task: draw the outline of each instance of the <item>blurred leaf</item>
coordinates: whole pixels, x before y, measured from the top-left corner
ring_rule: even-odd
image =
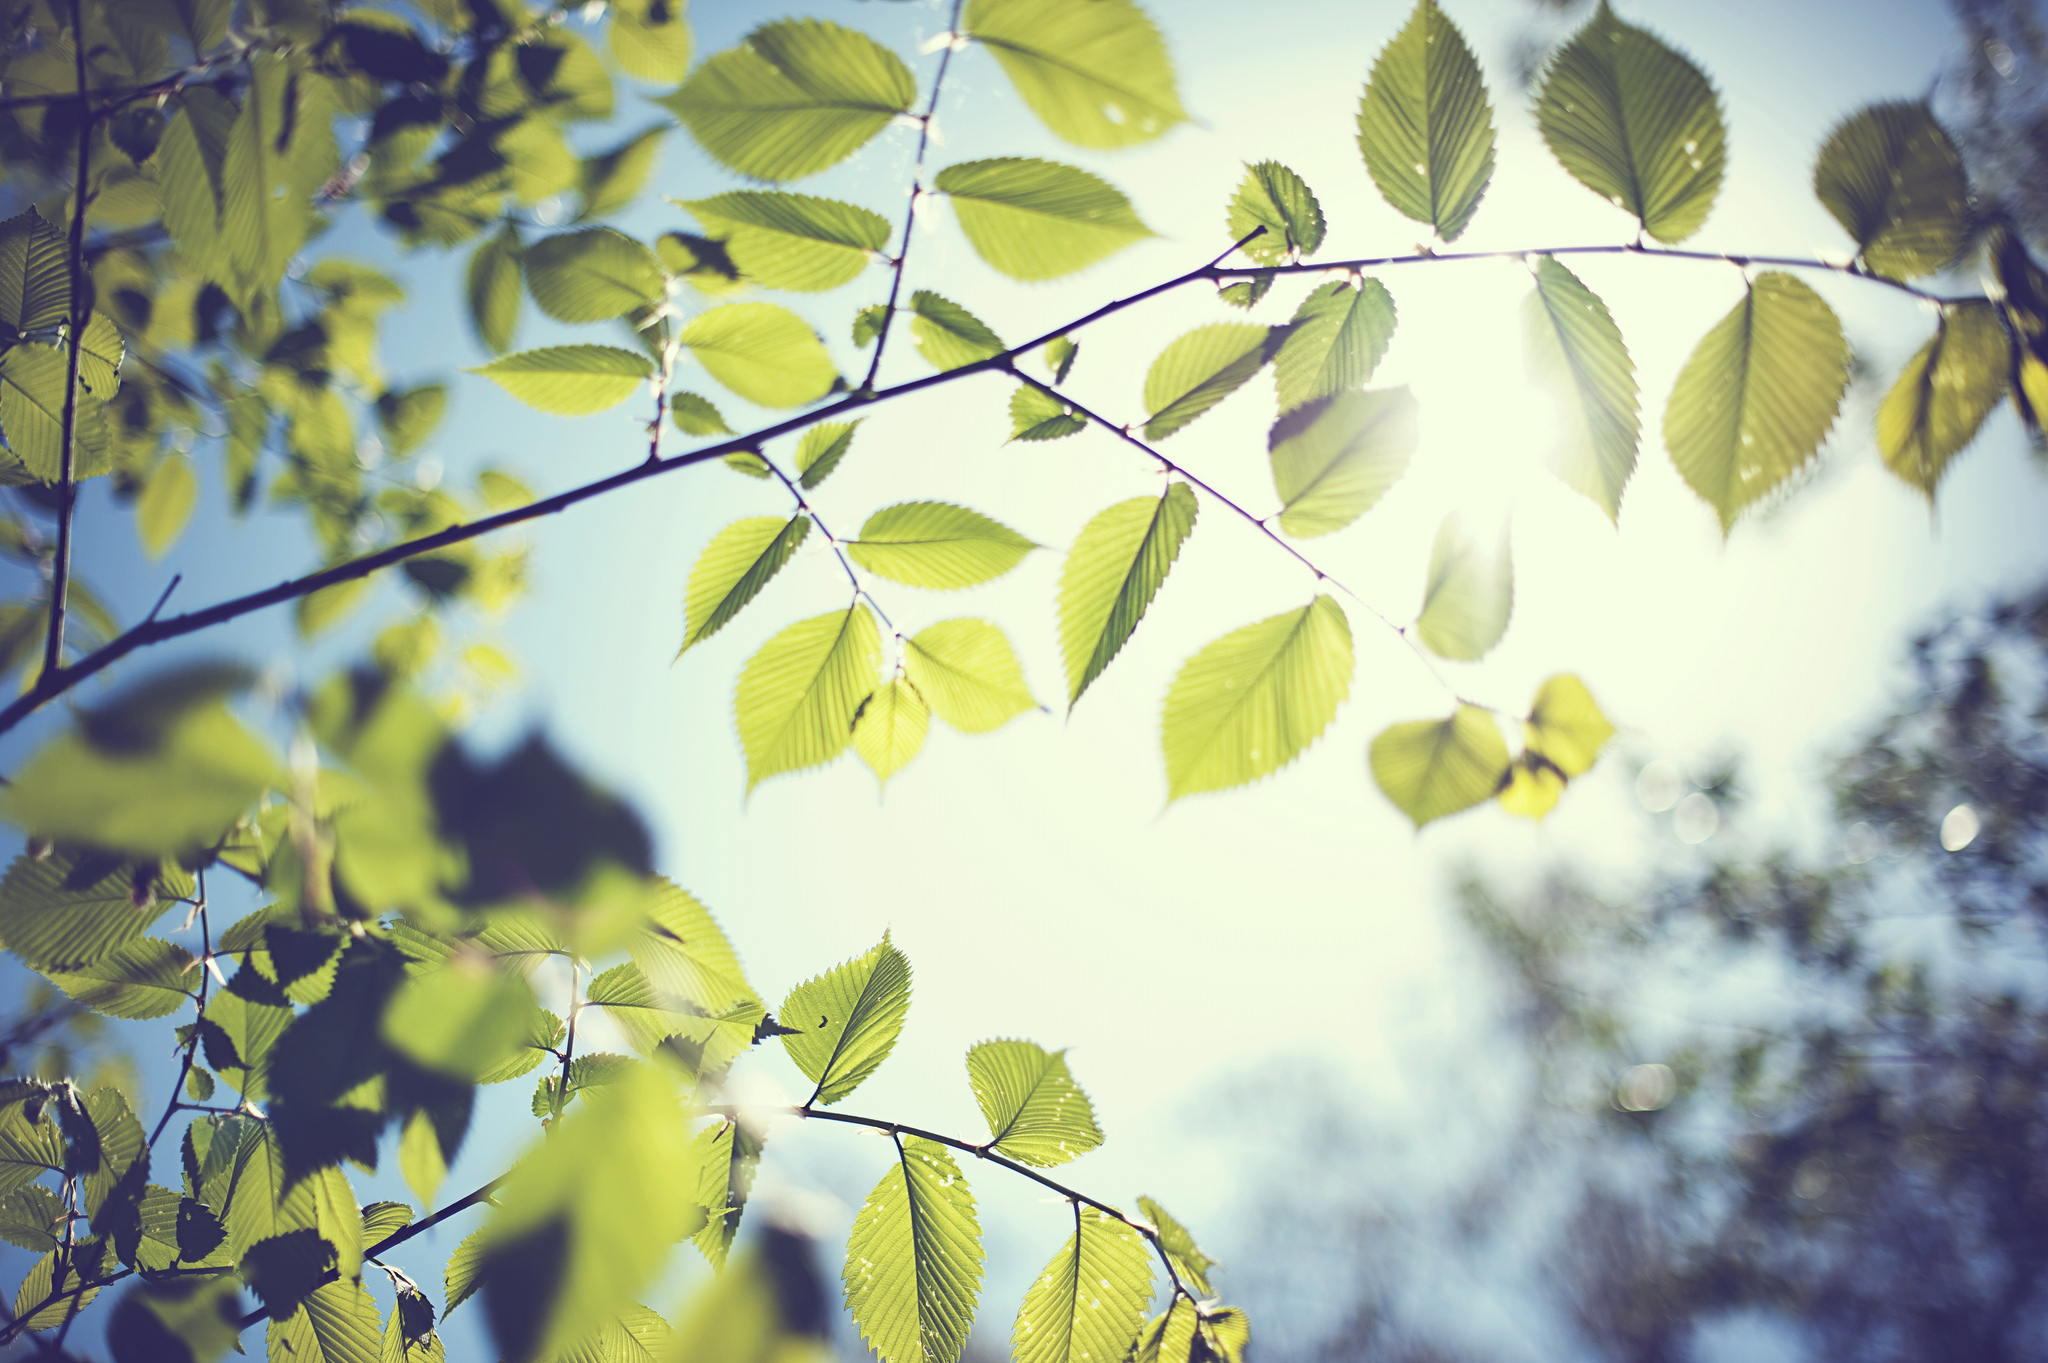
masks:
[[[929,728],[931,708],[915,686],[901,676],[878,688],[862,707],[853,729],[853,742],[863,761],[874,771],[882,787],[920,752]]]
[[[1524,305],[1524,322],[1532,378],[1555,393],[1566,432],[1551,456],[1552,467],[1567,484],[1591,498],[1617,523],[1620,497],[1635,467],[1640,424],[1634,369],[1625,344],[1604,303],[1556,260],[1546,255],[1535,264],[1536,287]]]
[[[691,572],[685,598],[685,636],[680,652],[716,632],[740,612],[792,556],[808,534],[811,521],[800,514],[785,522],[780,517],[753,517],[734,522],[719,533],[701,555]]]
[[[1038,159],[1007,157],[955,164],[937,173],[933,188],[949,195],[963,231],[981,259],[1010,278],[1031,281],[1054,279],[1073,273],[1153,234],[1138,217],[1126,196],[1101,178],[1078,168]]]
[[[759,1001],[747,981],[734,950],[713,917],[695,898],[675,886],[663,884],[638,932],[627,942],[632,958],[658,991],[677,1000],[686,1000],[708,1014],[725,1014],[743,1003]]]
[[[1007,348],[998,336],[970,312],[947,299],[925,290],[918,290],[913,293],[909,308],[912,314],[912,338],[921,355],[938,370],[950,370],[991,358]]]
[[[985,621],[961,618],[935,623],[905,642],[903,659],[908,681],[939,717],[962,732],[979,733],[995,730],[1017,714],[1038,707],[1026,687],[1018,661],[1001,629]]]
[[[1725,535],[1743,510],[1770,495],[1813,457],[1833,424],[1849,379],[1850,352],[1835,314],[1813,290],[1787,273],[1766,271],[1751,282],[1742,301],[1702,339],[1676,380],[1665,414],[1664,437],[1675,466],[1693,490],[1717,510]]]
[[[237,112],[232,102],[206,85],[195,85],[178,94],[173,105],[178,115],[168,121],[156,159],[164,227],[182,255],[196,263],[211,262],[216,252],[220,232],[221,188],[228,136]]]
[[[502,357],[468,371],[485,375],[519,400],[542,411],[565,416],[589,415],[616,406],[643,385],[653,370],[645,356],[614,347],[582,344],[539,348]]]
[[[964,1349],[983,1274],[983,1254],[972,1194],[946,1148],[914,1136],[898,1137],[898,1158],[862,1206],[849,1237],[844,1277],[847,1306],[866,1343],[884,1363],[955,1363]]]
[[[1985,301],[1943,306],[1934,336],[1908,363],[1878,409],[1876,428],[1879,449],[1891,471],[1932,500],[1950,461],[1974,439],[1979,428],[2006,393],[2011,373],[2011,342],[1995,305]]]
[[[747,757],[749,790],[768,777],[828,763],[847,747],[860,703],[876,688],[880,657],[874,617],[863,605],[830,612],[788,626],[755,653],[742,673],[735,692],[735,714],[742,745]]]
[[[1172,65],[1164,43],[1148,15],[1130,0],[969,0],[961,20],[960,30],[990,49],[1022,99],[1056,135],[1073,144],[1098,149],[1112,149],[1155,139],[1188,117],[1179,104]]]
[[[647,129],[609,150],[583,159],[578,166],[579,186],[583,201],[578,218],[593,219],[608,216],[625,208],[636,199],[654,170],[668,127],[658,126]],[[615,18],[613,33],[617,32],[618,22]]]
[[[1113,505],[1094,517],[1077,537],[1064,565],[1059,592],[1060,636],[1069,684],[1070,708],[1128,641],[1172,566],[1195,522],[1199,506],[1189,485],[1176,481],[1159,498],[1139,497]]]
[[[686,434],[700,437],[734,433],[714,404],[697,394],[679,390],[670,396],[669,403],[671,418],[674,425]]]
[[[1898,101],[1871,105],[1838,124],[1822,147],[1814,169],[1815,194],[1855,241],[1866,264],[1879,274],[1904,279],[1936,273],[1957,258],[1970,229],[1969,186],[1959,153],[1924,101]]]
[[[910,71],[894,53],[864,35],[825,20],[785,20],[755,28],[739,46],[706,59],[676,92],[657,101],[676,114],[705,152],[729,169],[764,180],[789,181],[821,171],[847,158],[912,105],[918,87]]]
[[[837,371],[818,337],[800,317],[779,306],[763,303],[741,303],[717,307],[698,315],[681,331],[681,339],[711,376],[745,400],[770,409],[800,407],[828,393],[837,379]]]
[[[1275,270],[1260,270],[1247,279],[1223,285],[1218,290],[1218,299],[1231,306],[1249,310],[1265,297],[1270,290],[1276,277]]]
[[[966,1061],[971,1086],[991,1132],[990,1150],[1031,1166],[1050,1167],[1067,1162],[1098,1146],[1103,1138],[1087,1096],[1069,1073],[1064,1051],[1050,1052],[1030,1041],[993,1039],[970,1048]]]
[[[852,280],[886,249],[889,221],[867,209],[834,200],[780,192],[734,191],[706,199],[673,201],[694,215],[707,232],[721,239],[741,273],[765,287],[810,292],[829,290]]]
[[[1075,1204],[1076,1230],[1027,1290],[1010,1341],[1016,1363],[1078,1363],[1126,1357],[1139,1330],[1153,1290],[1152,1255],[1144,1238],[1134,1229],[1089,1207]]]
[[[606,970],[591,980],[586,996],[586,1004],[604,1008],[630,1046],[642,1055],[652,1054],[668,1038],[686,1032],[694,1016],[665,1005],[640,969],[629,962]]]
[[[817,487],[832,473],[850,449],[855,433],[863,418],[847,423],[821,423],[806,431],[799,443],[796,456],[800,485],[807,490]]]
[[[1216,1294],[1208,1277],[1208,1270],[1219,1262],[1203,1253],[1196,1245],[1190,1233],[1155,1200],[1142,1195],[1137,1201],[1141,1212],[1157,1229],[1160,1247],[1165,1251],[1180,1276],[1204,1298],[1213,1298]]]
[[[440,425],[446,411],[448,391],[445,385],[432,382],[406,391],[386,390],[376,400],[376,410],[387,448],[395,455],[402,457],[411,454],[429,441]]]
[[[493,354],[502,354],[511,347],[523,298],[520,260],[521,246],[514,227],[509,222],[499,234],[479,245],[471,256],[467,276],[467,293],[472,324],[484,347]]]
[[[242,1308],[238,1285],[231,1276],[204,1278],[169,1279],[135,1284],[117,1303],[107,1322],[107,1342],[116,1363],[219,1363],[236,1340]]]
[[[1456,512],[1446,516],[1434,543],[1422,609],[1416,625],[1420,642],[1442,658],[1474,662],[1491,650],[1505,632],[1512,614],[1514,581],[1509,536],[1504,526],[1497,546],[1490,551],[1466,532]]]
[[[686,0],[623,0],[610,6],[612,22],[607,35],[610,49],[622,68],[631,76],[653,84],[670,85],[680,84],[688,72],[692,43],[686,16]]]
[[[1286,412],[1312,400],[1363,386],[1388,348],[1396,325],[1396,311],[1390,295],[1377,280],[1365,279],[1357,282],[1335,281],[1318,286],[1298,307],[1288,334],[1273,362],[1280,410]]]
[[[910,502],[887,507],[873,513],[862,527],[859,539],[845,542],[847,551],[857,564],[886,578],[912,586],[938,590],[958,589],[992,580],[1009,572],[1037,545],[1004,525],[967,508],[940,502]]]
[[[1312,537],[1339,531],[1367,512],[1404,473],[1419,441],[1417,405],[1406,386],[1394,389],[1344,393],[1310,402],[1282,416],[1269,431],[1269,455],[1276,491],[1283,502],[1279,528],[1293,537]]]
[[[1388,203],[1409,218],[1432,225],[1440,241],[1455,241],[1469,224],[1489,184],[1494,165],[1495,131],[1482,73],[1461,32],[1431,0],[1419,0],[1407,23],[1379,54],[1366,86],[1357,118],[1358,145],[1373,180]]]
[[[1524,727],[1525,750],[1538,754],[1565,777],[1575,779],[1591,769],[1604,745],[1616,732],[1579,678],[1571,673],[1558,673],[1546,679],[1538,689]]]
[[[188,458],[174,453],[163,459],[150,474],[136,501],[137,528],[146,554],[153,560],[160,559],[179,538],[196,504],[199,490],[196,474]]]
[[[1370,764],[1375,780],[1387,797],[1412,820],[1416,827],[1491,799],[1508,774],[1509,758],[1499,728],[1487,711],[1462,703],[1448,720],[1400,722],[1382,731],[1371,743]]]
[[[851,333],[856,348],[864,349],[876,340],[883,330],[884,323],[890,315],[890,308],[885,304],[875,304],[863,308],[855,315]]]
[[[1065,382],[1078,353],[1078,344],[1066,335],[1047,342],[1042,357],[1055,385]]]
[[[637,241],[609,228],[594,228],[546,237],[524,248],[523,263],[528,287],[540,309],[550,317],[571,323],[608,320],[661,301],[665,297],[662,270],[652,251]]]
[[[1537,102],[1537,122],[1546,142],[1569,173],[1596,193],[1637,218],[1649,236],[1673,245],[1696,232],[1711,211],[1724,171],[1726,135],[1717,97],[1705,74],[1691,61],[1647,31],[1619,20],[1605,1],[1580,32],[1551,58]]]
[[[910,1004],[911,969],[906,957],[890,943],[887,933],[874,949],[791,989],[778,1016],[783,1026],[794,1030],[781,1037],[792,1062],[816,1087],[804,1106],[829,1105],[847,1096],[885,1061],[899,1036]]]
[[[1321,594],[1310,605],[1241,628],[1210,643],[1183,664],[1166,697],[1161,738],[1169,784],[1169,802],[1190,794],[1247,784],[1290,763],[1321,734],[1348,693],[1353,667],[1351,634],[1344,614],[1332,598]]]
[[[1289,329],[1234,323],[1218,323],[1201,327],[1176,339],[1156,358],[1147,373],[1144,391],[1145,408],[1151,415],[1142,431],[1147,440],[1157,440],[1180,430],[1249,380],[1277,353]]]
[[[1264,265],[1283,264],[1296,253],[1311,255],[1322,243],[1326,229],[1324,215],[1313,193],[1298,175],[1278,162],[1266,161],[1246,166],[1246,175],[1229,205],[1226,227],[1230,240],[1239,241],[1261,226],[1267,230],[1241,248],[1248,257]]]
[[[1035,441],[1057,439],[1077,433],[1086,428],[1087,419],[1074,413],[1072,409],[1055,397],[1029,385],[1020,385],[1013,394],[1010,405],[1012,425],[1012,439]]]
[[[523,1044],[534,1003],[532,993],[522,979],[472,956],[456,955],[443,968],[406,979],[383,1012],[380,1033],[385,1044],[422,1067],[455,1079],[473,1081],[497,1067]]]

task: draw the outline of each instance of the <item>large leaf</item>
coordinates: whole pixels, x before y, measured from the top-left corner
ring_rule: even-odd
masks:
[[[825,20],[785,20],[757,28],[737,47],[706,59],[677,92],[658,101],[677,115],[707,154],[734,171],[766,180],[788,181],[824,170],[856,151],[913,104],[917,86],[911,72],[894,53],[864,35]]]
[[[1207,1271],[1218,1263],[1197,1246],[1190,1232],[1154,1199],[1142,1195],[1137,1201],[1142,1214],[1153,1222],[1158,1234],[1158,1242],[1184,1283],[1203,1297],[1216,1296]]]
[[[1094,517],[1076,538],[1062,571],[1059,596],[1060,638],[1068,678],[1070,707],[1125,645],[1169,572],[1195,522],[1199,508],[1191,487],[1174,481],[1159,498],[1139,497],[1113,505]]]
[[[1508,534],[1505,525],[1496,546],[1488,547],[1466,532],[1456,512],[1445,517],[1433,547],[1423,605],[1416,627],[1422,644],[1443,658],[1474,662],[1491,650],[1506,630],[1513,609],[1513,574]]]
[[[663,882],[647,910],[647,920],[627,943],[633,960],[661,995],[714,1015],[727,1014],[746,1002],[758,1002],[731,945],[707,909],[689,893]]]
[[[732,260],[745,276],[769,288],[822,292],[850,281],[885,249],[890,228],[887,219],[867,209],[834,200],[779,192],[733,191],[710,198],[674,201],[694,215],[708,233],[722,240]]]
[[[62,474],[65,392],[69,372],[67,355],[61,348],[39,344],[20,344],[0,355],[0,433],[25,470],[46,482],[58,482]],[[106,473],[112,468],[112,451],[102,405],[81,390],[76,404],[74,422],[73,478],[81,479]]]
[[[1370,766],[1380,790],[1420,828],[1431,821],[1491,799],[1508,773],[1509,757],[1499,727],[1485,710],[1462,704],[1445,720],[1398,723],[1380,732],[1370,746]]]
[[[911,999],[911,967],[906,957],[890,943],[887,933],[875,948],[791,989],[778,1018],[787,1031],[781,1038],[792,1061],[816,1087],[805,1105],[829,1105],[847,1096],[887,1058],[901,1031]]]
[[[1693,490],[1717,510],[1725,533],[1745,509],[1770,495],[1813,457],[1835,420],[1848,380],[1849,349],[1835,314],[1813,289],[1784,272],[1765,272],[1750,284],[1742,301],[1702,339],[1676,380],[1664,416],[1664,440],[1676,467]]]
[[[661,267],[653,252],[641,243],[610,228],[593,228],[546,237],[527,246],[522,257],[527,285],[541,311],[558,320],[575,323],[596,322],[622,316],[661,301],[665,294]]]
[[[1334,281],[1318,286],[1299,305],[1289,333],[1273,361],[1280,410],[1284,413],[1312,400],[1363,386],[1388,348],[1396,323],[1396,310],[1390,295],[1377,280],[1363,279],[1356,282]]]
[[[1004,344],[992,330],[966,309],[937,294],[924,290],[913,292],[909,309],[912,313],[912,338],[921,355],[938,370],[950,370],[991,358],[1006,350]]]
[[[1308,403],[1282,416],[1269,431],[1269,458],[1277,492],[1283,504],[1279,519],[1282,530],[1295,537],[1311,537],[1339,531],[1369,510],[1404,473],[1419,441],[1418,407],[1406,386],[1397,389],[1343,393]]]
[[[1069,275],[1153,234],[1138,217],[1125,195],[1097,176],[1075,167],[1037,159],[1011,157],[955,164],[939,172],[933,186],[950,196],[961,226],[977,253],[995,269],[1013,278],[1034,282]]]
[[[164,227],[182,255],[192,262],[211,262],[218,245],[221,209],[221,183],[228,136],[238,111],[228,99],[205,85],[193,85],[175,98],[176,116],[169,120],[155,158]]]
[[[1158,31],[1144,11],[1130,0],[969,0],[960,27],[993,53],[1022,98],[1056,135],[1073,144],[1100,149],[1123,147],[1156,138],[1187,117],[1178,100],[1172,65]]]
[[[645,355],[609,346],[581,344],[540,348],[504,356],[468,371],[484,375],[520,401],[547,413],[568,416],[590,415],[614,407],[643,385],[654,369]]]
[[[109,1016],[137,1021],[166,1016],[193,999],[198,982],[191,970],[195,958],[183,947],[155,938],[142,938],[71,971],[49,971],[51,981],[77,1002]]]
[[[682,330],[680,338],[712,376],[743,399],[768,408],[791,408],[804,405],[828,393],[839,376],[820,339],[800,317],[784,308],[766,303],[737,303],[714,308],[696,317]]]
[[[1025,684],[1017,658],[1000,628],[986,621],[962,618],[935,623],[904,642],[904,663],[907,679],[938,717],[962,732],[977,733],[995,730],[1019,713],[1038,707]]]
[[[1536,288],[1525,303],[1524,318],[1531,376],[1556,394],[1564,431],[1550,458],[1555,471],[1569,485],[1593,499],[1614,520],[1618,520],[1619,498],[1635,467],[1640,425],[1634,367],[1619,331],[1603,302],[1563,265],[1547,255],[1538,260],[1535,271]]]
[[[700,556],[692,569],[685,595],[685,633],[680,653],[719,630],[739,613],[779,571],[805,539],[810,526],[809,518],[799,515],[785,522],[780,517],[750,517],[735,522],[717,534]]]
[[[956,1363],[966,1342],[983,1273],[983,1253],[972,1194],[948,1151],[938,1144],[913,1136],[898,1137],[898,1158],[861,1207],[849,1237],[843,1277],[847,1307],[867,1343],[884,1363]]]
[[[491,1073],[522,1049],[535,1005],[531,990],[517,972],[502,970],[471,952],[451,957],[446,965],[408,978],[391,998],[382,1016],[381,1033],[384,1043],[423,1068],[469,1083]]]
[[[912,586],[943,590],[961,588],[988,581],[1008,573],[1037,545],[1004,525],[967,508],[940,502],[908,502],[884,508],[870,515],[857,540],[848,541],[845,548],[857,564],[886,578]]]
[[[1347,695],[1353,671],[1352,640],[1346,617],[1333,598],[1321,594],[1310,605],[1240,628],[1207,645],[1184,664],[1168,692],[1162,723],[1162,743],[1169,783],[1169,799],[1250,783],[1291,762],[1322,733]]]
[[[31,207],[0,224],[0,323],[6,324],[0,338],[11,342],[23,332],[57,327],[69,317],[71,298],[68,258],[63,234]]]
[[[1369,172],[1388,203],[1409,218],[1432,225],[1441,241],[1454,241],[1465,230],[1487,188],[1494,165],[1495,130],[1481,70],[1462,34],[1432,0],[1419,0],[1409,20],[1376,61],[1363,94],[1357,119],[1358,143]]]
[[[1015,1363],[1091,1363],[1124,1358],[1140,1328],[1153,1286],[1152,1256],[1144,1236],[1127,1224],[1075,1203],[1076,1230],[1025,1293],[1011,1338]]]
[[[1879,449],[1891,471],[1931,499],[1951,460],[1974,439],[1977,431],[2008,390],[2011,372],[2011,341],[1995,304],[1987,302],[1970,302],[1944,306],[1934,335],[1906,366],[1880,406],[1876,426]]]
[[[266,1338],[271,1357],[292,1359],[296,1363],[379,1363],[383,1356],[384,1321],[374,1300],[359,1282],[335,1282],[316,1287],[296,1310],[269,1325]]]
[[[48,1172],[63,1172],[66,1162],[66,1143],[53,1112],[46,1110],[38,1121],[31,1122],[21,1101],[17,1100],[0,1109],[0,1196],[13,1195],[28,1187]]]
[[[989,1149],[1035,1167],[1050,1167],[1067,1162],[1098,1146],[1103,1138],[1086,1095],[1069,1073],[1064,1051],[1050,1052],[1030,1041],[994,1039],[971,1047],[965,1060],[971,1085],[990,1130]]]
[[[1969,186],[1959,153],[1924,101],[1873,104],[1846,119],[1833,130],[1821,150],[1814,171],[1814,192],[1856,243],[1865,263],[1880,274],[1903,279],[1934,273],[1953,261],[1963,246],[1970,226]]]
[[[1604,0],[1596,14],[1551,60],[1537,103],[1537,123],[1550,149],[1571,174],[1602,197],[1635,216],[1650,235],[1669,245],[1697,232],[1711,210],[1724,172],[1726,134],[1717,97],[1709,80],[1694,63],[1645,30],[1619,20]]]
[[[660,996],[641,970],[629,962],[605,970],[591,980],[584,999],[589,1006],[604,1008],[634,1051],[651,1056],[668,1038],[686,1034],[701,1024],[696,1015],[668,1005],[670,1001]]]
[[[1148,371],[1144,389],[1144,404],[1150,416],[1144,428],[1145,438],[1157,440],[1178,431],[1224,399],[1258,372],[1276,353],[1289,332],[1287,328],[1238,323],[1218,323],[1201,327],[1174,340],[1155,360]]]
[[[1259,227],[1266,230],[1241,248],[1246,255],[1261,264],[1278,265],[1297,255],[1311,254],[1321,245],[1326,229],[1325,217],[1312,191],[1292,170],[1274,161],[1246,165],[1246,175],[1233,197],[1227,213],[1226,228],[1230,241],[1241,241]]]
[[[880,659],[879,640],[873,616],[864,606],[834,611],[793,624],[772,638],[748,661],[735,691],[735,713],[741,742],[748,760],[748,790],[768,777],[827,763],[847,747],[860,703],[875,689]]]
[[[877,690],[863,706],[853,731],[853,742],[862,759],[876,775],[882,787],[920,752],[928,732],[931,707],[920,692],[906,677],[896,677]]]

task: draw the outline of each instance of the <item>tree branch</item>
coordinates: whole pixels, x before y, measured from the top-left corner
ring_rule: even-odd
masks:
[[[61,668],[76,493],[75,468],[81,337],[90,310],[85,303],[83,264],[85,219],[88,202],[91,145],[97,114],[87,106],[86,63],[81,0],[71,0],[70,7],[77,98],[81,103],[73,203],[68,248],[69,315],[67,333],[67,378],[62,416],[58,519],[43,673],[46,677]]]

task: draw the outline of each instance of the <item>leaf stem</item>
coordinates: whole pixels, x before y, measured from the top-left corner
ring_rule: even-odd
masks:
[[[204,1022],[207,1005],[210,973],[204,963],[211,957],[210,934],[206,910],[205,873],[203,869],[195,873],[197,884],[197,911],[202,933],[202,954],[195,963],[199,968],[199,991],[195,1001],[196,1013],[193,1034],[185,1049],[180,1071],[171,1088],[170,1097],[164,1112],[149,1137],[148,1148],[152,1150],[173,1116],[182,1106],[179,1096],[193,1067],[201,1038],[199,1024]]]
[[[793,480],[763,452],[756,452],[763,463],[783,485],[792,497],[798,512],[809,516],[830,545],[852,587],[856,601],[865,600],[892,632],[896,629],[886,611],[867,589],[844,549],[842,540],[835,536],[806,498],[798,482]]]
[[[50,675],[62,666],[72,534],[76,499],[75,456],[82,333],[90,311],[85,302],[83,267],[85,219],[89,198],[92,136],[98,114],[89,105],[81,0],[70,0],[76,93],[80,111],[72,213],[67,251],[69,310],[67,333],[67,377],[62,417],[57,529],[43,674]]]

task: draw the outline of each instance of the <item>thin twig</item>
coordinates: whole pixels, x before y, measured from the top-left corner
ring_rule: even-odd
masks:
[[[174,1115],[182,1107],[179,1097],[195,1063],[206,1013],[210,975],[207,963],[212,956],[204,877],[204,869],[196,872],[197,912],[202,934],[202,954],[193,964],[197,967],[199,976],[195,1021],[192,1037],[185,1048],[180,1072],[171,1089],[169,1100],[163,1113],[149,1137],[148,1148],[152,1150]]]
[[[158,616],[171,595],[182,581],[182,574],[174,574],[171,580],[159,597],[145,618],[145,622],[154,621]]]
[[[808,515],[829,544],[852,587],[856,601],[865,600],[892,632],[896,629],[886,611],[866,588],[859,574],[845,551],[843,543],[830,529],[808,501],[799,483],[793,480],[763,452],[757,452],[762,462],[784,486],[792,497],[798,513]]]
[[[72,218],[69,228],[68,260],[69,308],[67,344],[67,379],[62,416],[58,520],[43,673],[49,676],[62,666],[72,535],[76,496],[75,469],[79,379],[82,333],[89,311],[85,303],[83,254],[92,140],[97,114],[82,106],[79,123]],[[81,0],[70,0],[77,98],[83,103],[87,98],[86,65]]]

